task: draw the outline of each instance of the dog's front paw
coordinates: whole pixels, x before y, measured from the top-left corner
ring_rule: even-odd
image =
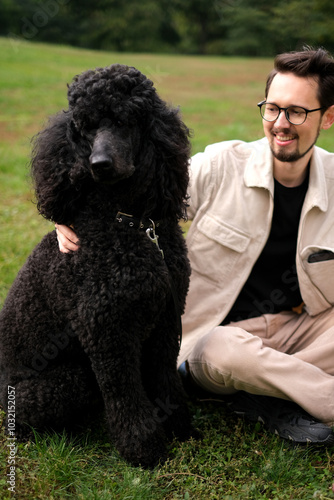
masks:
[[[180,404],[174,412],[171,412],[169,416],[162,423],[168,439],[176,438],[180,441],[185,441],[190,438],[193,434],[193,429],[191,425],[191,421],[189,412],[187,406],[184,404]]]
[[[141,466],[145,468],[153,468],[159,464],[163,464],[167,458],[167,452],[163,433],[156,431],[150,434],[144,433],[141,435],[130,436],[121,444],[116,445],[119,452],[123,457],[126,460],[134,466]]]

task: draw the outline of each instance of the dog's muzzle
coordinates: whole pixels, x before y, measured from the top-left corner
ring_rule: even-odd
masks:
[[[111,145],[111,136],[112,135],[105,131],[96,136],[93,146],[91,154],[89,158],[91,174],[96,182],[104,182],[110,184],[116,183],[131,176],[134,172],[135,168],[129,158],[117,157],[113,152]]]

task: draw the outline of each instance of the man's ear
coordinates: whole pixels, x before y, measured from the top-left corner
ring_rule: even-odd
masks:
[[[334,122],[334,105],[332,105],[326,110],[322,118],[321,128],[325,130],[330,128]]]

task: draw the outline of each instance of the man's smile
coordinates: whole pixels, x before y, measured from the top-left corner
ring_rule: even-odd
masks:
[[[273,130],[272,133],[273,139],[274,137],[275,142],[278,146],[282,146],[285,147],[293,143],[297,138],[297,134],[293,134],[281,131],[282,132]]]

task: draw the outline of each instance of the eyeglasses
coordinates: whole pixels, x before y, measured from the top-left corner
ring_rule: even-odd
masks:
[[[260,112],[263,119],[270,122],[277,120],[281,112],[284,111],[286,119],[292,124],[296,125],[300,125],[304,123],[307,117],[308,113],[324,109],[326,108],[322,107],[309,110],[302,107],[296,106],[290,106],[286,108],[279,107],[275,104],[266,102],[266,100],[264,100],[256,105],[260,108]]]

